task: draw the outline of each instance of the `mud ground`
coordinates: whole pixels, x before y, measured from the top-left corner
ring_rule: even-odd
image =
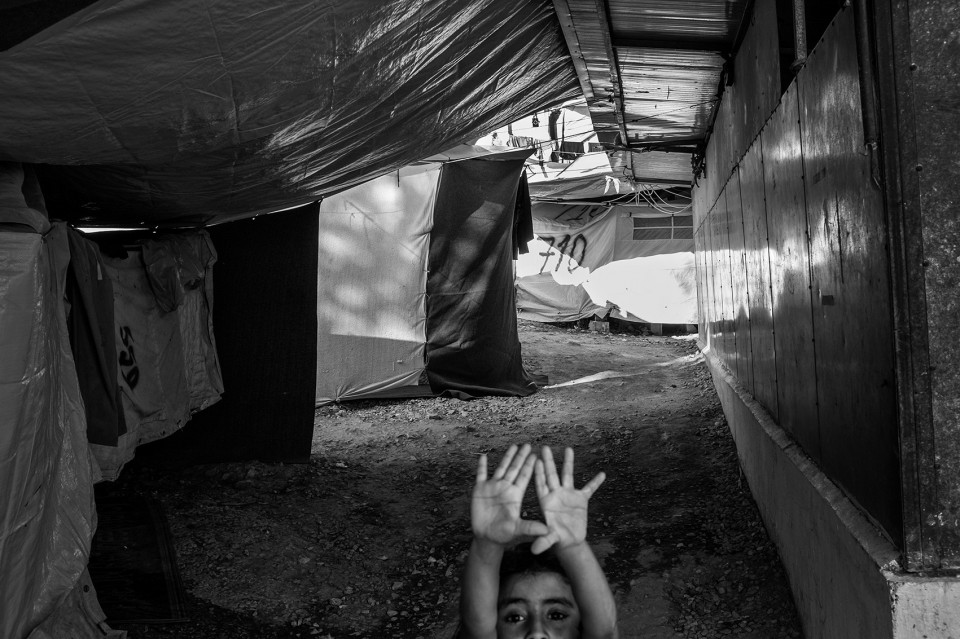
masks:
[[[428,399],[348,403],[317,409],[311,463],[302,465],[218,464],[175,471],[131,465],[113,488],[150,494],[161,501],[170,524],[190,609],[190,621],[173,624],[111,625],[128,631],[128,637],[231,638],[341,637],[446,639],[456,627],[459,579],[469,542],[469,496],[477,455],[487,451],[495,462],[510,443],[575,447],[578,485],[602,469],[609,477],[591,501],[589,537],[616,593],[622,638],[658,639],[730,637],[761,639],[801,636],[801,629],[783,571],[744,481],[720,406],[693,336],[660,337],[623,333],[606,334],[521,321],[520,334],[526,368],[549,377],[549,385],[528,398]],[[527,516],[537,516],[531,488]]]

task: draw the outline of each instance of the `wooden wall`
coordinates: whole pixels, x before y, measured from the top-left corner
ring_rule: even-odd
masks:
[[[882,193],[871,180],[870,161],[864,146],[853,9],[842,9],[785,93],[780,97],[774,2],[760,2],[735,66],[734,84],[726,93],[707,152],[706,174],[699,179],[694,195],[701,340],[836,484],[898,543],[902,542],[900,479],[889,264]]]

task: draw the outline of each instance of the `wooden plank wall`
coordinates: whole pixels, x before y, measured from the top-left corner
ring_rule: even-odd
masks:
[[[701,302],[701,339],[811,457],[895,542],[902,543],[901,511],[888,254],[881,191],[871,182],[869,158],[864,149],[852,8],[842,9],[789,89],[774,103],[769,96],[780,96],[775,3],[759,1],[736,65],[735,84],[727,90],[707,153],[707,171],[695,188],[697,262],[700,292],[709,298]]]

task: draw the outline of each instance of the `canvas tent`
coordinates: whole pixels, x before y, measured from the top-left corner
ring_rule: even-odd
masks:
[[[536,387],[523,369],[514,311],[513,260],[523,228],[529,229],[529,200],[522,182],[524,162],[531,150],[462,146],[325,199],[320,206],[318,278],[317,403],[364,398],[446,393],[461,396],[488,395],[529,395]]]

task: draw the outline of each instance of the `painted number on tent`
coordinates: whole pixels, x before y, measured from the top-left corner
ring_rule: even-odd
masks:
[[[553,271],[559,271],[566,257],[566,264],[567,272],[571,273],[580,267],[585,260],[588,244],[587,238],[580,234],[573,236],[569,234],[561,236],[538,236],[540,240],[548,244],[550,248],[545,252],[538,254],[546,259],[540,269],[540,273],[547,271],[552,257],[556,256],[557,260]]]
[[[118,354],[118,362],[121,368],[121,375],[131,390],[137,386],[139,380],[139,371],[136,360],[133,344],[132,332],[129,327],[124,326],[120,328],[121,341],[124,347]]]

